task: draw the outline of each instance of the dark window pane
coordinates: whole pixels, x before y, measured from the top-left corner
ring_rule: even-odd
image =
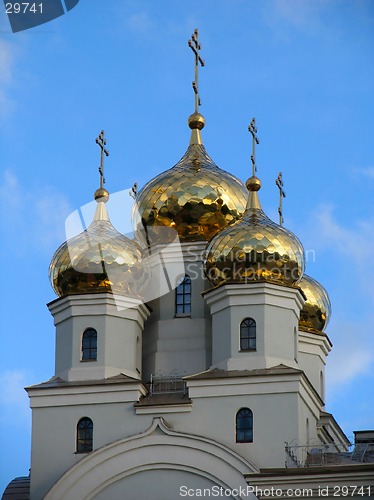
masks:
[[[240,350],[256,350],[256,321],[251,318],[246,318],[241,322],[240,329]]]
[[[92,328],[89,328],[84,331],[82,338],[82,360],[97,360],[97,334],[96,330]]]
[[[237,412],[236,417],[236,442],[243,443],[249,442],[253,442],[253,415],[252,411],[248,408],[242,408]]]
[[[176,309],[175,307],[176,314],[190,314],[191,310],[191,279],[186,275],[182,281],[178,285],[176,289]]]
[[[93,424],[92,420],[87,417],[84,417],[78,422],[77,427],[77,437],[76,452],[79,453],[88,452],[92,451],[93,447]]]

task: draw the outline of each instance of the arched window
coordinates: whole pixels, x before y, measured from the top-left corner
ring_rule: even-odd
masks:
[[[97,333],[95,329],[91,328],[87,328],[84,332],[82,338],[82,360],[87,361],[93,361],[97,359]]]
[[[241,408],[236,415],[236,443],[248,443],[253,442],[253,415],[252,411],[248,408]]]
[[[185,275],[181,282],[178,285],[176,289],[176,304],[175,311],[177,316],[187,316],[191,314],[191,280],[189,276]]]
[[[252,318],[245,318],[240,325],[240,351],[251,351],[256,350],[256,321]]]
[[[77,425],[77,430],[76,453],[87,453],[93,450],[93,423],[91,419],[87,417],[82,417],[79,421]]]

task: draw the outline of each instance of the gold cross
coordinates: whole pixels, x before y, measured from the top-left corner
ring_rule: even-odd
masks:
[[[254,177],[257,170],[257,167],[255,161],[255,148],[256,144],[258,145],[260,141],[259,140],[256,134],[257,134],[257,128],[255,122],[255,118],[251,118],[253,119],[248,127],[248,131],[251,133],[252,137],[252,153],[251,157],[252,167],[252,174]]]
[[[201,50],[201,46],[198,40],[198,30],[195,28],[194,32],[188,42],[189,47],[191,48],[195,55],[195,80],[191,83],[195,94],[195,111],[197,114],[199,106],[201,105],[199,94],[198,83],[199,62],[202,67],[205,67],[205,63],[198,52]]]
[[[280,173],[275,181],[276,184],[279,189],[280,194],[280,198],[278,210],[279,216],[279,222],[280,226],[282,226],[284,222],[283,215],[283,200],[286,196],[286,194],[283,188],[284,184],[282,178],[282,172],[278,172]]]
[[[96,139],[96,144],[98,144],[101,149],[101,155],[99,171],[100,175],[100,188],[102,188],[105,183],[104,172],[104,155],[109,157],[109,151],[105,148],[106,144],[106,140],[104,134],[104,130],[102,130]]]
[[[137,196],[138,192],[138,186],[136,182],[135,182],[132,188],[131,187],[131,192],[129,192],[129,195],[135,200]]]

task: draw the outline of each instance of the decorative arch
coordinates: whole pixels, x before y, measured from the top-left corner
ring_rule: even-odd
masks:
[[[163,418],[154,418],[151,426],[147,431],[112,443],[91,453],[70,469],[58,480],[47,494],[44,500],[53,500],[57,498],[78,498],[83,499],[100,498],[106,498],[106,493],[117,484],[124,488],[130,479],[133,488],[135,482],[137,488],[143,488],[145,481],[137,480],[142,474],[156,470],[163,474],[178,472],[188,475],[190,484],[198,483],[202,481],[228,489],[247,488],[247,484],[244,478],[244,474],[259,472],[256,468],[244,458],[224,445],[204,437],[177,432],[168,427]],[[174,500],[180,496],[173,491],[169,491],[167,481],[159,481],[164,490],[162,494],[163,500]],[[138,490],[136,498],[146,498]],[[253,495],[245,497],[256,499]]]

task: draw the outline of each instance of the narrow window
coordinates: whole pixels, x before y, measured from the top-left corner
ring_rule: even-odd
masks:
[[[253,415],[252,411],[248,408],[241,408],[236,415],[236,443],[248,443],[253,442]]]
[[[93,450],[93,423],[91,419],[87,417],[82,417],[79,421],[77,425],[77,432],[76,453],[87,453]]]
[[[250,318],[245,318],[240,325],[240,351],[251,351],[256,350],[256,323],[254,319]]]
[[[96,330],[92,328],[89,328],[84,331],[82,338],[82,360],[87,361],[93,361],[97,359],[97,334]]]
[[[175,310],[177,316],[187,316],[191,314],[191,280],[189,276],[185,275],[182,281],[178,285],[176,289],[176,306]]]
[[[309,420],[310,419],[306,418],[306,442],[309,446],[310,435]]]

